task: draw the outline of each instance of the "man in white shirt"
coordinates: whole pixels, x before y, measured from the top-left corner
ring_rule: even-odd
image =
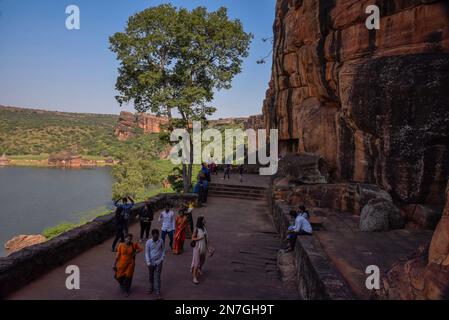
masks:
[[[170,245],[171,250],[173,247],[173,243],[175,227],[175,215],[173,211],[171,211],[169,206],[166,206],[165,210],[161,212],[161,213],[159,217],[159,221],[162,221],[162,240],[165,244],[166,235],[168,234],[170,241],[169,245]]]
[[[161,277],[162,267],[163,261],[165,257],[165,246],[163,240],[159,238],[159,230],[155,229],[152,232],[152,238],[147,241],[145,249],[145,260],[148,267],[149,272],[149,276],[150,288],[147,293],[151,294],[155,291],[159,300],[161,291]]]
[[[294,250],[298,234],[299,235],[312,235],[313,232],[312,227],[308,220],[305,217],[305,216],[295,211],[291,211],[290,214],[292,216],[296,216],[294,225],[289,226],[287,233],[288,246],[286,252],[289,252]]]
[[[299,206],[298,215],[303,216],[305,219],[310,220],[310,215],[308,211],[306,209],[304,205],[300,205],[302,206]]]

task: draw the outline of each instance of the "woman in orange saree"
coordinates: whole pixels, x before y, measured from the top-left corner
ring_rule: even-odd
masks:
[[[176,218],[176,228],[174,238],[173,254],[177,255],[182,253],[184,249],[184,241],[185,243],[187,229],[189,228],[188,218],[186,214],[185,210],[180,210]]]
[[[135,267],[135,255],[143,250],[138,243],[132,243],[132,234],[126,234],[124,243],[120,243],[117,249],[117,253],[115,262],[113,268],[115,272],[115,278],[119,283],[122,291],[126,297],[130,295],[129,294]]]

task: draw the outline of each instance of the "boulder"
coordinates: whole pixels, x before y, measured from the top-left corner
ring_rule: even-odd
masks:
[[[364,206],[361,213],[360,222],[360,230],[364,232],[374,232],[385,231],[402,228],[404,227],[404,219],[399,210],[392,202],[381,199],[372,199]]]
[[[5,246],[5,250],[6,248],[8,254],[10,254],[18,251],[26,247],[42,243],[48,240],[47,239],[47,238],[41,235],[19,235],[6,242]]]
[[[350,212],[356,215],[360,215],[363,207],[372,199],[380,199],[388,202],[392,202],[391,196],[386,192],[375,185],[348,183],[339,183],[315,184],[309,185],[307,184],[297,185],[291,181],[288,177],[277,177],[273,180],[272,189],[273,199],[278,200],[282,199],[287,201],[288,204],[293,205],[305,204],[307,207],[330,208],[337,211]]]
[[[288,154],[279,161],[278,170],[276,177],[287,177],[290,182],[298,184],[321,184],[329,182],[329,173],[327,164],[324,158],[311,154]]]
[[[411,204],[406,206],[403,210],[407,219],[408,226],[413,227],[429,230],[435,230],[436,227],[442,215],[442,208],[433,208],[425,205],[419,204]]]

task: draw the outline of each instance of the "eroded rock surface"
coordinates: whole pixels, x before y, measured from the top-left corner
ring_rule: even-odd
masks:
[[[34,245],[42,243],[48,240],[47,239],[47,238],[41,235],[19,235],[6,242],[5,246],[5,250],[6,248],[8,254],[10,254],[18,251],[24,248]]]
[[[272,76],[263,106],[265,127],[279,129],[281,155],[292,153],[307,153],[321,157],[326,161],[333,184],[296,185],[288,175],[278,177],[273,183],[274,199],[284,199],[290,204],[305,203],[310,206],[324,207],[361,214],[362,208],[373,198],[378,199],[384,193],[400,207],[405,217],[418,226],[426,229],[434,227],[446,201],[445,191],[449,175],[449,2],[442,0],[376,0],[381,12],[380,30],[368,30],[365,25],[366,17],[365,8],[374,2],[367,0],[278,0],[276,6]],[[434,234],[430,249],[424,248],[408,261],[399,263],[393,267],[385,280],[385,298],[398,299],[447,299],[449,294],[448,256],[449,248],[449,203],[446,208]],[[361,192],[361,186],[370,186],[371,192]]]
[[[277,177],[287,178],[291,182],[298,184],[310,184],[325,183],[329,182],[329,174],[327,164],[325,159],[319,156],[311,154],[287,154],[279,162],[278,166]]]
[[[364,206],[361,213],[360,222],[360,230],[366,232],[388,231],[390,230],[403,228],[405,223],[404,217],[401,214],[398,208],[390,201],[383,199],[372,199]]]
[[[345,0],[338,1],[316,0],[277,0],[274,28],[274,58],[272,78],[263,107],[265,126],[279,129],[281,153],[296,152],[318,154],[325,158],[334,174],[342,180],[377,184],[399,199],[408,203],[444,204],[444,190],[449,172],[449,61],[449,5],[448,1],[392,0],[375,1],[381,11],[380,30],[369,31],[365,26],[365,9],[373,1]]]
[[[115,128],[115,134],[119,140],[123,141],[128,139],[134,137],[139,130],[141,130],[145,133],[158,133],[161,131],[161,127],[168,124],[168,117],[159,117],[154,115],[141,113],[135,114],[128,112],[123,111],[120,114],[119,120]]]

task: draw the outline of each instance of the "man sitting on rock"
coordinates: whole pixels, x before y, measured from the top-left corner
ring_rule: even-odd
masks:
[[[295,217],[295,224],[288,227],[287,236],[288,244],[285,252],[290,252],[294,250],[298,234],[299,235],[312,235],[312,227],[308,220],[306,219],[304,215],[299,212],[292,210],[289,214],[293,217]]]

